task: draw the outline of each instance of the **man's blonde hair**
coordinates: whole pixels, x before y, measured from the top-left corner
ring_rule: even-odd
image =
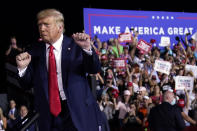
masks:
[[[61,24],[63,27],[64,29],[64,18],[63,14],[59,11],[55,9],[45,9],[41,11],[37,14],[37,20],[38,20],[49,17],[54,17],[56,21],[57,24]]]

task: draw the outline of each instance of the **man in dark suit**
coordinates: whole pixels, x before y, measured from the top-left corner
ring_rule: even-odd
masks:
[[[163,103],[151,109],[148,119],[150,129],[152,130],[150,131],[180,131],[184,129],[185,127],[185,123],[181,115],[181,113],[179,109],[174,106],[173,106],[176,102],[176,100],[173,93],[170,91],[166,91],[164,94]]]
[[[9,119],[14,120],[15,120],[18,115],[18,112],[16,108],[16,102],[14,100],[10,100],[9,105],[10,103],[9,107],[10,105],[10,109],[8,115]]]
[[[10,100],[9,103],[10,109],[8,114],[8,118],[9,118],[7,122],[8,124],[8,128],[12,127],[12,123],[13,124],[15,120],[18,116],[19,115],[17,109],[16,108],[16,104],[15,100]]]
[[[96,101],[93,96],[89,87],[88,82],[86,77],[86,73],[90,73],[92,74],[97,73],[100,69],[100,65],[98,57],[95,52],[91,47],[89,34],[81,33],[73,34],[72,38],[69,38],[63,35],[64,27],[64,18],[61,12],[54,9],[47,9],[38,13],[37,17],[40,36],[42,38],[42,42],[33,45],[30,51],[19,54],[16,58],[16,61],[21,79],[21,82],[24,87],[34,86],[35,102],[35,109],[40,115],[38,122],[39,128],[42,131],[104,131],[107,124],[105,123]]]
[[[12,129],[9,130],[11,131],[15,131],[22,130],[23,127],[25,123],[29,121],[29,116],[28,118],[29,112],[29,111],[27,107],[28,106],[22,105],[21,105],[20,109],[19,116],[14,120]],[[35,131],[36,130],[35,125],[35,123],[33,123],[26,129],[24,130],[27,131]]]

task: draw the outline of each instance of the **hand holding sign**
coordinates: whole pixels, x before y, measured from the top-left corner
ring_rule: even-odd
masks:
[[[168,75],[170,74],[170,69],[171,71],[172,64],[169,62],[168,61],[156,60],[154,66],[154,70],[159,72],[164,73]]]
[[[186,89],[187,90],[191,90],[189,91],[193,90],[194,78],[193,77],[183,76],[176,76],[175,81],[175,89],[178,90],[182,90]]]
[[[122,58],[116,58],[118,59],[113,59],[113,64],[116,69],[116,67],[121,68],[126,68],[126,59]]]
[[[120,34],[118,39],[120,43],[127,42],[132,42],[132,40],[133,38],[131,33],[123,33],[121,34]]]
[[[191,71],[194,75],[195,78],[197,78],[197,66],[191,65],[186,64],[185,67],[186,72],[187,71]]]
[[[137,48],[142,51],[147,53],[151,50],[152,46],[152,45],[141,39],[138,43]]]
[[[159,45],[159,46],[166,47],[170,46],[170,37],[161,36],[163,37],[161,37],[161,41]]]
[[[191,38],[195,40],[196,42],[197,40],[197,32],[193,34]]]

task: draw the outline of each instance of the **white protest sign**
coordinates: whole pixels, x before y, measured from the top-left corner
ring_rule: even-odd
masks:
[[[151,50],[152,46],[152,45],[141,39],[142,40],[139,40],[137,47],[138,49],[142,51],[147,53],[148,52]]]
[[[176,76],[175,81],[175,89],[178,90],[182,90],[186,89],[187,90],[191,90],[189,91],[193,90],[194,78],[193,77],[185,76]]]
[[[154,70],[159,72],[164,73],[168,75],[170,74],[170,72],[172,64],[169,62],[168,61],[156,60],[154,66]]]
[[[197,41],[197,32],[195,33],[190,37],[193,39],[196,41]]]
[[[119,39],[118,39],[120,43],[127,42],[132,42],[132,38],[133,40],[132,35],[131,33],[121,33],[123,34],[119,34]]]
[[[162,36],[161,39],[159,46],[166,47],[166,46],[170,46],[170,37],[168,37]]]
[[[117,59],[113,59],[113,65],[116,69],[116,67],[121,68],[126,68],[126,59],[122,58],[115,58]]]
[[[192,71],[193,74],[196,79],[197,77],[197,66],[192,65],[188,65],[188,63],[185,67],[185,70],[188,71]]]

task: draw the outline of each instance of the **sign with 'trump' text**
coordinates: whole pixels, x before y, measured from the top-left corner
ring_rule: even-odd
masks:
[[[193,90],[194,78],[193,77],[185,76],[176,76],[175,79],[175,89],[178,90],[184,90],[184,89],[192,91]]]
[[[154,69],[156,71],[169,75],[170,73],[171,68],[172,64],[170,62],[161,60],[155,60]]]

